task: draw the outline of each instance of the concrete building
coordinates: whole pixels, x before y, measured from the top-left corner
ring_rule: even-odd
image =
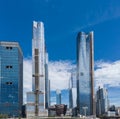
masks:
[[[85,32],[80,32],[79,34],[78,32],[77,41],[77,103],[78,111],[80,115],[85,115],[85,113],[84,108],[87,107],[86,110],[86,115],[93,115],[95,110],[94,109],[94,79],[93,75],[94,71],[94,63],[93,40],[93,32],[91,32],[87,34],[83,33]]]
[[[48,107],[49,103],[48,98],[49,100],[49,95],[48,93],[50,89],[47,89],[49,88],[48,73],[48,56],[45,47],[44,29],[44,25],[43,22],[38,22],[34,21],[33,24],[33,31],[32,48],[32,92],[28,92],[27,95],[27,117],[34,116],[47,116],[48,114],[48,110],[47,112],[46,107]],[[48,88],[47,87],[48,85]]]
[[[23,54],[21,49],[18,43],[16,42],[0,42],[0,114],[5,114],[9,116],[10,117],[17,117],[21,116],[22,111],[23,97]]]

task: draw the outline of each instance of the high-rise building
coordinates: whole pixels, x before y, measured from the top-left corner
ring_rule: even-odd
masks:
[[[77,87],[76,89],[77,85],[76,74],[77,73],[73,72],[72,71],[69,83],[69,92],[70,90],[69,95],[69,107],[72,108],[76,107],[77,105],[76,106],[77,98]]]
[[[67,108],[69,108],[69,89],[62,89],[61,91],[60,89],[61,95],[61,104],[63,104],[67,105]],[[51,106],[57,104],[57,102],[56,95],[57,95],[56,91],[51,91],[51,97],[50,95],[51,99]]]
[[[45,56],[45,104],[46,110],[50,105],[50,81],[48,75],[48,53],[46,51]]]
[[[72,88],[76,88],[77,86],[76,77],[76,73],[74,72],[71,73],[70,82],[70,87]]]
[[[99,87],[96,94],[96,115],[99,116],[103,115],[108,112],[109,105],[108,94],[107,90],[104,88]]]
[[[27,95],[27,117],[32,116],[47,116],[47,112],[46,107],[48,107],[48,101],[49,97],[48,91],[49,93],[49,87],[48,72],[48,56],[45,47],[44,29],[44,25],[43,22],[38,22],[34,21],[33,24],[33,31],[32,48],[32,92],[28,92]],[[47,85],[48,87],[46,87]]]
[[[93,77],[94,66],[93,61],[94,61],[93,48],[93,32],[88,33],[90,34],[85,34],[84,32],[80,32],[79,34],[78,32],[77,41],[77,106],[79,110],[80,111],[78,111],[80,115],[93,115],[94,109],[94,99],[93,101],[94,95],[94,91],[93,86],[94,88]]]
[[[56,91],[56,104],[61,104],[61,92],[58,88]]]
[[[11,117],[17,117],[21,116],[22,111],[23,97],[23,54],[21,49],[18,43],[16,42],[0,42],[0,114],[5,114]]]

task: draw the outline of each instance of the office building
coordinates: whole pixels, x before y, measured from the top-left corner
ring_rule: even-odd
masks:
[[[61,92],[58,88],[56,91],[56,104],[61,104]]]
[[[47,112],[46,107],[48,107],[48,100],[49,98],[47,94],[50,91],[46,91],[49,90],[45,87],[48,86],[49,88],[48,71],[48,56],[45,47],[44,29],[44,25],[43,22],[38,22],[34,21],[33,24],[33,31],[32,48],[32,92],[28,92],[27,95],[27,117],[34,116],[47,116],[48,114],[48,110]],[[47,96],[47,100],[46,98]]]
[[[70,87],[72,88],[76,88],[77,87],[77,83],[76,80],[77,82],[76,77],[76,73],[74,72],[71,73],[70,82]]]
[[[87,34],[83,32],[79,32],[81,33],[78,33],[77,40],[77,103],[78,111],[80,115],[93,115],[94,113],[94,99],[93,101],[94,95],[94,91],[93,87],[94,87],[93,79],[94,63],[93,65],[94,60],[93,47],[93,32],[91,32]]]
[[[61,104],[63,104],[67,105],[67,108],[69,108],[69,89],[62,89],[61,91],[60,89],[61,95]],[[50,92],[51,94],[50,99],[51,97],[50,101],[51,99],[50,103],[51,101],[51,106],[55,105],[56,103],[57,105],[57,101],[56,94],[57,96],[56,91],[52,91]]]
[[[47,109],[50,105],[50,81],[48,75],[49,75],[48,72],[48,54],[49,53],[45,52],[45,108]]]
[[[0,114],[4,114],[9,116],[10,117],[17,117],[21,116],[22,111],[23,97],[23,54],[21,49],[18,43],[16,42],[0,42]]]
[[[73,72],[72,71],[69,83],[69,92],[70,90],[69,95],[69,106],[70,108],[74,108],[78,105],[76,103],[77,101],[77,87],[76,89],[77,85],[76,74],[77,73]]]
[[[106,89],[104,88],[99,87],[96,94],[96,114],[97,116],[101,116],[107,114],[109,106],[108,93]],[[115,111],[115,110],[114,109],[114,111]]]

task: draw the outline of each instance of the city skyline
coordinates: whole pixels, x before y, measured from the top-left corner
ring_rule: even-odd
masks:
[[[29,80],[32,80],[31,76],[29,76],[31,65],[31,58],[32,54],[31,47],[32,29],[31,31],[32,25],[32,21],[35,20],[39,21],[43,21],[45,25],[45,36],[47,48],[49,55],[50,62],[49,63],[51,71],[50,72],[51,85],[52,89],[56,89],[57,85],[61,89],[68,87],[69,70],[71,70],[75,67],[76,57],[76,36],[78,32],[83,31],[88,32],[93,30],[95,35],[94,42],[95,50],[95,73],[96,89],[100,85],[105,84],[109,92],[108,96],[110,97],[110,103],[120,106],[120,97],[119,93],[120,87],[120,57],[119,53],[120,35],[119,30],[120,32],[120,14],[119,12],[120,8],[120,4],[119,0],[114,1],[114,0],[107,1],[101,0],[100,2],[93,0],[92,2],[88,0],[82,1],[77,0],[75,1],[61,0],[55,1],[57,0],[42,0],[18,1],[12,0],[14,1],[9,1],[5,0],[0,2],[0,41],[15,41],[19,42],[23,50],[24,56],[24,96],[25,92],[30,90],[32,82]],[[66,81],[66,84],[63,83]],[[24,101],[25,103],[25,96]]]

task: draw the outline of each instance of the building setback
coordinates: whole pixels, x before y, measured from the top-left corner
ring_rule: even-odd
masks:
[[[48,94],[50,89],[49,88],[48,71],[48,55],[45,48],[44,28],[44,26],[43,22],[38,22],[34,21],[33,24],[33,31],[32,48],[32,92],[28,92],[27,95],[27,117],[34,116],[47,116],[47,112],[46,108],[49,106],[49,94]]]
[[[79,34],[78,32],[77,41],[77,103],[78,111],[80,115],[93,115],[94,109],[93,102],[94,104],[93,96],[94,98],[93,80],[93,76],[94,66],[93,61],[94,63],[93,46],[93,32],[88,33],[90,34],[85,34],[84,32],[80,32]]]
[[[23,100],[23,54],[21,49],[18,43],[16,42],[0,42],[0,114],[5,114],[11,117],[17,117],[21,116]]]

